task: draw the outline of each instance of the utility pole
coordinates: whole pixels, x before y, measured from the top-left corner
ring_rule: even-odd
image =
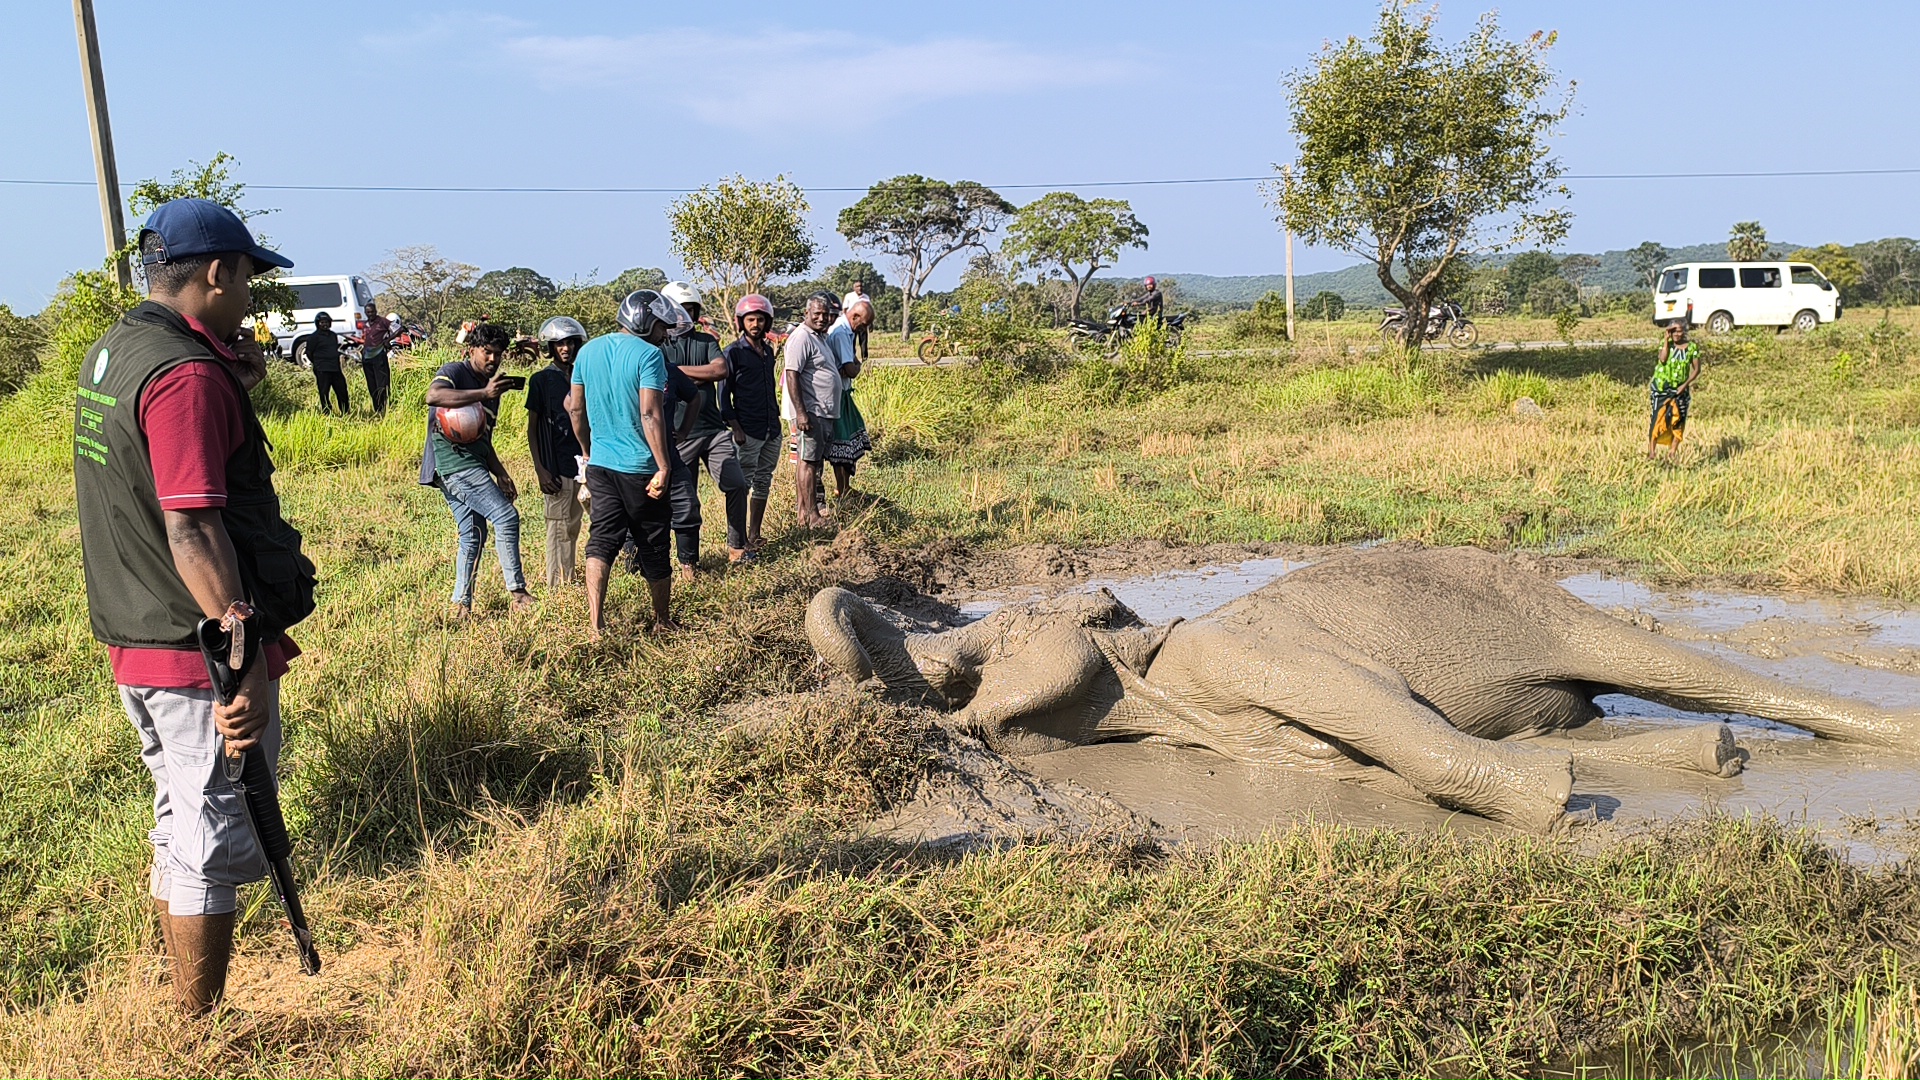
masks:
[[[107,106],[104,78],[92,0],[74,0],[74,11],[87,97],[88,116],[92,137],[106,245],[110,256],[115,256],[115,267],[120,286],[131,289],[132,279],[128,260],[119,254],[126,241],[124,220]]]
[[[1295,340],[1295,292],[1293,250],[1293,233],[1283,210],[1282,215],[1285,234],[1285,280],[1286,330],[1287,338],[1290,343]],[[1290,185],[1290,167],[1283,167],[1283,185]]]

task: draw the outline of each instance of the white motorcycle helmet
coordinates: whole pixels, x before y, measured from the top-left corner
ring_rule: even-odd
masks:
[[[660,294],[680,305],[695,304],[703,304],[703,295],[695,286],[683,281],[671,281],[660,289]]]

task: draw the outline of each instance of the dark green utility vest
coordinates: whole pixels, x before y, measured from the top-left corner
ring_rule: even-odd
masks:
[[[156,378],[182,363],[213,358],[214,350],[173,310],[149,300],[132,309],[90,349],[80,371],[75,418],[75,480],[92,633],[100,642],[120,647],[197,649],[195,628],[203,613],[174,566],[139,414],[140,397]],[[221,514],[236,552],[245,598],[257,610],[259,641],[270,642],[313,610],[314,567],[300,552],[301,534],[283,519],[271,479],[270,447],[247,393],[225,364],[216,364],[232,381],[242,405],[246,438],[226,463],[227,503]]]

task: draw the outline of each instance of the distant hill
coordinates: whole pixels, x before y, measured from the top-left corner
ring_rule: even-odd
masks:
[[[1201,306],[1249,306],[1269,291],[1284,292],[1285,275],[1216,276],[1199,274],[1162,273],[1157,276],[1174,280],[1177,298]],[[1333,271],[1295,276],[1296,299],[1301,303],[1322,290],[1339,294],[1351,307],[1381,307],[1396,302],[1379,283],[1372,264],[1364,263]],[[1600,252],[1601,267],[1586,276],[1584,284],[1610,292],[1633,292],[1644,287],[1628,260],[1628,249]],[[1707,261],[1726,258],[1726,242],[1721,241],[1674,248],[1668,262]],[[1806,245],[1774,241],[1770,245],[1783,254]],[[1485,265],[1500,266],[1511,260],[1512,253],[1485,259]],[[1571,253],[1556,253],[1558,258]]]

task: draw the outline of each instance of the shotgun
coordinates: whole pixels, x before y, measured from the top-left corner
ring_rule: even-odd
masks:
[[[277,784],[261,745],[237,754],[226,749],[223,736],[222,747],[227,778],[241,792],[249,827],[267,862],[270,879],[290,925],[299,952],[302,970],[308,976],[317,975],[322,967],[300,900],[290,862],[291,845],[278,797]],[[207,618],[198,623],[197,638],[217,698],[222,705],[231,704],[245,672],[257,658],[259,647],[243,631],[239,649],[220,619]]]

